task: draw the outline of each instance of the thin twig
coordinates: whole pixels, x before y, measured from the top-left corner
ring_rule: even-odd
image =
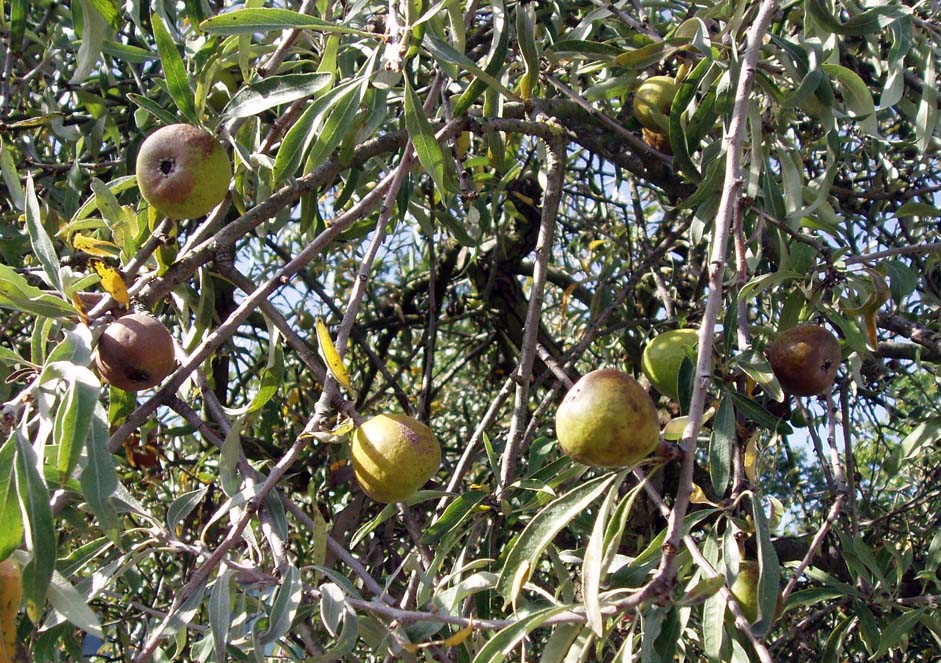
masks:
[[[781,594],[781,603],[784,604],[805,570],[810,565],[820,548],[831,527],[841,513],[845,498],[845,494],[839,494],[834,502],[831,506],[828,516],[815,535],[802,561],[794,571],[791,578],[785,587]]]
[[[808,431],[811,437],[812,443],[816,454],[829,491],[832,495],[836,495],[837,491],[836,487],[830,466],[823,448],[822,442],[816,428],[810,425],[811,420],[811,415],[802,398],[795,396],[795,402],[803,418],[808,424]]]
[[[855,461],[852,444],[852,435],[849,404],[849,388],[844,383],[840,390],[841,418],[844,447],[844,454],[846,466],[846,492],[849,504],[851,529],[854,536],[859,534],[859,515],[856,494]]]
[[[709,291],[703,318],[698,335],[698,350],[693,391],[689,408],[688,421],[681,444],[684,453],[677,492],[668,521],[662,561],[657,576],[669,585],[675,574],[676,555],[683,530],[683,523],[690,503],[698,432],[701,426],[710,382],[714,332],[723,299],[723,275],[726,264],[727,243],[735,212],[741,197],[742,182],[741,167],[749,96],[762,41],[777,7],[777,0],[765,0],[761,5],[753,23],[747,34],[747,44],[741,65],[733,109],[724,141],[726,165],[723,189],[713,228],[713,234],[710,244]]]
[[[561,200],[566,160],[566,143],[560,139],[548,143],[547,166],[547,184],[542,206],[539,232],[535,249],[536,255],[532,287],[527,312],[519,363],[516,373],[517,382],[513,415],[501,466],[500,479],[496,493],[498,500],[513,478],[518,453],[525,429],[529,389],[540,323],[542,305],[556,219]]]

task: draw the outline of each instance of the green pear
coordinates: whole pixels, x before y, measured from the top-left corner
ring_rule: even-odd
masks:
[[[657,336],[646,345],[642,357],[642,370],[655,388],[663,394],[676,401],[679,397],[678,379],[683,360],[687,353],[698,345],[698,331],[694,329],[678,329],[665,332]]]
[[[205,215],[225,199],[232,173],[231,163],[223,147],[212,135],[197,127],[185,124],[175,124],[159,128],[143,142],[137,155],[136,170],[138,186],[143,198],[165,216],[172,219],[187,219]]]
[[[754,561],[744,560],[739,563],[739,572],[730,590],[742,609],[744,615],[751,624],[757,620],[759,609],[759,599],[758,590],[760,573],[758,562]]]
[[[645,128],[656,133],[669,134],[669,115],[673,100],[677,91],[677,86],[674,78],[667,76],[652,76],[644,81],[635,92],[633,103],[633,112],[639,123]]]
[[[563,451],[578,462],[599,467],[633,467],[656,449],[659,440],[659,421],[654,403],[642,386],[630,375],[615,369],[599,369],[585,375],[573,385],[558,408],[555,419],[558,442]]]

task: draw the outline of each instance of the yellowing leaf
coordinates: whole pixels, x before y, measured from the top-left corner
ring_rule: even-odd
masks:
[[[316,322],[316,330],[320,355],[334,379],[349,391],[352,391],[350,381],[341,357],[339,355],[322,318],[318,318]]]
[[[571,296],[581,283],[581,281],[576,281],[566,287],[563,293],[560,306],[560,318],[565,319],[567,312],[568,306]]]
[[[697,484],[693,482],[690,500],[690,502],[696,504],[708,504],[712,506],[718,506],[709,500],[705,495],[701,487]]]
[[[663,430],[663,436],[666,441],[674,441],[681,440],[689,420],[688,416],[681,416],[673,419],[667,423]]]
[[[100,260],[92,260],[91,265],[99,277],[103,288],[120,304],[127,310],[129,307],[129,298],[126,286],[120,274],[117,270]]]
[[[118,254],[119,248],[114,243],[79,234],[77,234],[72,238],[72,243],[74,248],[90,255],[103,258],[113,257]]]
[[[445,646],[454,647],[463,643],[470,635],[473,631],[473,620],[470,623],[454,634],[444,640],[443,643]]]
[[[89,321],[84,303],[77,293],[73,293],[71,296],[71,300],[77,312],[82,323],[87,325]]]
[[[758,459],[758,455],[757,441],[759,437],[759,432],[757,431],[750,436],[747,443],[744,455],[744,471],[747,478],[751,482],[755,481],[756,475],[756,470]]]

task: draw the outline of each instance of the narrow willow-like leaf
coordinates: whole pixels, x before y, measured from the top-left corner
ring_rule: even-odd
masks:
[[[793,429],[787,422],[771,413],[755,401],[735,392],[730,392],[730,395],[734,402],[734,405],[737,411],[760,425],[779,434],[785,435],[789,435],[793,433]]]
[[[358,635],[358,618],[354,611],[347,606],[343,617],[342,628],[332,647],[331,647],[318,656],[311,657],[307,659],[311,663],[330,663],[339,660],[351,652],[356,643]]]
[[[86,444],[86,462],[80,477],[83,495],[91,512],[95,515],[100,526],[111,541],[117,542],[120,534],[121,521],[111,499],[118,487],[118,481],[113,454],[107,450],[108,428],[104,412],[100,405],[95,409],[89,428],[89,434]]]
[[[910,15],[912,9],[902,6],[884,6],[874,7],[858,14],[843,22],[833,15],[824,0],[806,0],[806,9],[821,26],[830,32],[842,35],[869,35],[874,34],[895,21]]]
[[[619,473],[620,480],[615,482],[610,489],[598,512],[586,550],[582,567],[582,589],[587,620],[592,631],[599,636],[603,636],[603,621],[600,602],[600,587],[604,571],[603,564],[605,553],[605,533],[608,525],[607,520],[617,496],[618,490],[626,472]]]
[[[100,391],[100,382],[90,370],[81,366],[75,366],[63,400],[56,414],[53,437],[58,447],[56,467],[61,485],[70,477],[84,449],[89,429]]]
[[[495,77],[505,65],[510,41],[510,32],[507,28],[506,21],[506,10],[503,0],[494,0],[491,3],[492,27],[491,55],[484,70],[489,76]],[[477,98],[488,87],[478,75],[468,86],[455,103],[453,111],[456,116],[464,113]]]
[[[18,173],[13,155],[12,147],[4,144],[0,139],[0,175],[5,183],[9,198],[15,208],[19,210],[25,210],[25,192]]]
[[[683,113],[693,100],[701,80],[709,70],[712,64],[708,59],[703,59],[679,84],[669,114],[670,142],[674,156],[674,165],[693,181],[701,180],[701,174],[691,159],[685,129],[681,120]]]
[[[12,433],[0,448],[0,560],[5,559],[22,543],[23,525],[18,496],[16,490],[16,481],[14,471],[15,441]]]
[[[133,103],[154,115],[162,124],[169,125],[176,123],[179,120],[173,114],[165,110],[152,100],[141,95],[130,93],[126,97]]]
[[[120,27],[120,8],[111,0],[88,0],[89,2],[111,26],[116,28]]]
[[[535,9],[535,2],[517,3],[515,25],[518,46],[524,63],[525,69],[519,83],[520,94],[525,101],[531,98],[539,76],[539,51],[535,39],[536,24]]]
[[[182,522],[204,499],[208,490],[207,486],[187,492],[174,499],[167,509],[166,518],[167,529],[171,532],[175,532],[177,527],[182,524]]]
[[[47,592],[57,558],[57,539],[48,489],[39,470],[36,456],[28,440],[17,432],[14,436],[16,449],[15,468],[18,497],[28,525],[26,529],[27,547],[33,556],[22,569],[23,593],[27,613],[33,622],[37,622],[42,614]]]
[[[436,543],[447,534],[458,530],[461,526],[475,511],[477,506],[490,494],[484,491],[472,490],[456,497],[447,507],[436,522],[431,525],[424,533],[421,540],[423,544],[430,545]]]
[[[626,51],[615,59],[615,64],[620,67],[638,70],[645,69],[664,60],[680,50],[688,46],[689,40],[685,38],[671,38],[645,45],[638,48]]]
[[[499,92],[509,99],[518,99],[517,95],[503,85],[494,75],[501,68],[495,65],[491,67],[496,71],[492,75],[489,71],[490,65],[485,69],[481,69],[470,59],[457,51],[450,45],[436,38],[430,34],[426,34],[423,44],[432,56],[443,62],[456,65],[471,72],[484,84]],[[502,66],[505,61],[495,63]],[[505,53],[507,47],[504,43],[503,48]],[[463,105],[455,107],[463,110]],[[499,42],[496,47],[500,48],[501,44]],[[491,62],[496,61],[493,56]],[[507,36],[504,41],[509,41]]]
[[[878,137],[879,131],[875,116],[875,105],[870,90],[859,74],[852,70],[837,64],[825,63],[821,66],[826,73],[839,82],[843,93],[843,98],[847,109],[854,118],[858,120],[862,129],[871,136]]]
[[[82,11],[83,21],[81,39],[76,60],[76,65],[69,83],[73,85],[77,85],[84,82],[94,69],[100,57],[105,38],[111,31],[106,21],[95,7],[94,0],[79,0]]]
[[[258,390],[248,404],[241,408],[233,409],[225,408],[226,413],[232,416],[243,416],[257,411],[265,406],[281,387],[284,373],[284,358],[283,349],[278,345],[268,363],[260,372]]]
[[[732,454],[736,438],[735,425],[735,414],[734,407],[730,398],[723,398],[716,413],[709,448],[709,467],[710,477],[715,494],[721,496],[725,494],[731,475]]]
[[[37,259],[42,267],[47,281],[54,289],[61,292],[63,288],[59,271],[59,260],[51,240],[42,224],[39,202],[37,198],[31,174],[26,181],[25,197],[26,205],[25,213],[27,230],[31,243],[33,254]]]
[[[743,353],[738,357],[736,363],[748,377],[752,378],[757,384],[761,386],[763,391],[776,401],[783,402],[785,398],[784,392],[780,385],[774,377],[770,364],[763,354],[754,350]]]
[[[226,646],[228,642],[232,618],[231,594],[230,585],[231,578],[234,574],[234,570],[222,564],[219,570],[211,591],[208,606],[209,623],[213,644],[213,655],[216,663],[225,663],[229,660],[226,653]]]
[[[808,71],[798,86],[783,99],[781,103],[782,108],[787,108],[798,107],[803,103],[815,92],[823,77],[823,72],[819,69]]]
[[[241,490],[241,478],[238,467],[242,452],[241,441],[241,431],[244,420],[240,417],[233,418],[231,427],[225,438],[221,451],[219,465],[219,475],[222,488],[228,498],[236,494]]]
[[[709,597],[703,604],[703,642],[705,654],[711,663],[719,663],[724,644],[725,634],[724,624],[726,612],[726,600],[720,592]]]
[[[920,151],[924,154],[929,147],[934,136],[937,132],[938,102],[938,94],[935,62],[931,49],[926,47],[924,82],[915,120],[916,140]]]
[[[241,88],[229,102],[224,111],[224,116],[228,118],[240,118],[252,116],[279,105],[288,103],[314,95],[328,86],[332,78],[330,74],[316,73],[290,74],[270,77]]]
[[[272,174],[275,183],[280,183],[287,177],[294,176],[304,159],[304,154],[315,137],[311,129],[317,118],[329,105],[331,99],[329,95],[323,95],[309,105],[286,133],[276,154]]]
[[[10,4],[11,10],[9,44],[10,51],[14,53],[20,53],[22,48],[25,32],[28,3],[29,4],[28,0],[12,0]]]
[[[268,621],[268,626],[259,636],[259,641],[264,645],[270,644],[276,641],[289,631],[301,599],[303,586],[300,573],[296,567],[289,563],[283,572],[281,584],[275,595]]]
[[[178,610],[177,610],[152,633],[151,637],[158,638],[171,636],[187,628],[192,624],[194,617],[199,610],[203,601],[207,586],[208,578],[206,578],[184,601]]]
[[[182,115],[190,124],[198,124],[199,120],[195,104],[195,96],[189,84],[189,80],[184,62],[178,51],[177,46],[169,32],[160,14],[154,13],[152,17],[153,32],[164,73],[167,85],[168,92]]]
[[[405,102],[404,107],[406,128],[421,165],[432,179],[442,200],[449,194],[457,191],[453,160],[450,156],[445,154],[437,140],[429,122],[424,113],[420,99],[405,78]]]
[[[328,159],[349,131],[354,130],[353,122],[364,94],[365,84],[368,79],[355,81],[332,92],[337,94],[335,101],[331,105],[323,125],[311,147],[306,161],[305,172],[309,172],[320,165],[324,160]]]
[[[284,9],[268,8],[256,8],[252,9],[241,9],[212,17],[201,23],[200,28],[209,34],[232,35],[250,34],[258,32],[299,28],[377,38],[375,34],[347,27],[337,23],[324,21],[311,16]]]
[[[755,524],[760,574],[758,588],[758,602],[761,620],[752,626],[753,633],[759,637],[766,635],[770,630],[773,620],[780,588],[780,567],[777,555],[772,543],[767,519],[760,500],[755,497],[751,498],[753,519]]]
[[[75,626],[89,634],[104,639],[104,633],[98,617],[88,605],[87,601],[77,589],[62,575],[58,572],[53,572],[48,589],[48,599],[53,608]]]
[[[520,569],[525,565],[532,569],[545,549],[558,533],[574,518],[611,485],[617,475],[612,474],[595,478],[553,501],[535,516],[511,545],[498,581],[498,590],[505,600],[506,605],[511,604],[512,588]]]
[[[477,654],[471,663],[498,663],[506,659],[509,654],[528,634],[537,628],[550,618],[571,608],[567,606],[554,606],[536,611],[508,626],[489,639]]]

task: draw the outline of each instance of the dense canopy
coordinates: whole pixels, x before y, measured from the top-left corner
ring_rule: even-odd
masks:
[[[18,607],[12,580],[0,586],[0,663],[7,661],[533,661],[936,661],[941,659],[941,403],[937,370],[941,359],[941,178],[937,70],[941,61],[941,24],[936,0],[655,1],[651,0],[429,0],[266,3],[9,0],[0,4],[0,521],[0,557],[21,568],[23,601]],[[614,368],[636,377],[657,404],[661,439],[655,452],[633,468],[588,467],[562,453],[553,430],[556,407],[580,375]],[[142,198],[134,165],[143,140],[162,126],[199,126],[221,142],[233,165],[226,198],[206,215],[170,220]],[[441,465],[425,485],[398,504],[377,504],[359,487],[349,458],[354,427],[380,414],[409,415],[429,426],[442,447]],[[175,340],[175,366],[156,388],[124,392],[96,368],[95,349],[107,326],[129,310],[156,316]],[[840,342],[835,381],[818,395],[795,397],[776,379],[765,352],[779,334],[801,323],[822,326]],[[643,350],[659,333],[696,329],[696,344],[675,344],[664,394],[643,374]],[[221,167],[196,178],[207,188]]]

